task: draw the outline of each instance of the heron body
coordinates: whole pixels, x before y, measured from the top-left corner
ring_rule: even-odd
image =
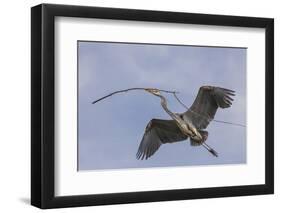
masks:
[[[173,113],[167,108],[167,102],[165,98],[161,95],[159,96],[161,99],[161,105],[165,111],[169,114],[171,118],[175,120],[178,127],[179,127],[183,134],[184,134],[187,136],[193,137],[197,139],[197,140],[201,140],[202,138],[200,134],[197,130],[193,125],[192,123],[187,120],[187,121],[182,118],[179,114]]]
[[[146,91],[160,98],[162,107],[173,120],[152,119],[147,126],[136,155],[137,159],[147,159],[153,155],[159,148],[162,144],[178,142],[189,138],[192,146],[199,146],[201,145],[205,148],[212,154],[217,157],[219,155],[210,146],[205,143],[208,137],[208,132],[204,130],[213,119],[218,108],[227,108],[231,106],[233,99],[230,97],[235,95],[233,90],[218,87],[208,86],[202,86],[199,90],[196,99],[190,108],[185,112],[180,114],[171,112],[167,106],[167,102],[164,96],[163,97],[158,89],[146,89]]]

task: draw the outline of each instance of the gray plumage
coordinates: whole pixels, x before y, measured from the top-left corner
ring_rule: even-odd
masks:
[[[145,130],[145,132],[141,142],[136,156],[137,156],[138,159],[146,159],[153,155],[159,148],[162,144],[168,143],[172,143],[184,140],[188,138],[188,136],[184,135],[181,131],[177,125],[175,120],[168,120],[152,119],[148,124]]]
[[[168,120],[152,119],[147,126],[136,155],[137,159],[146,159],[152,156],[159,148],[162,144],[182,141],[190,138],[191,145],[196,146],[202,145],[217,158],[217,153],[206,144],[205,143],[208,136],[208,132],[204,130],[214,118],[218,108],[227,108],[231,106],[233,99],[230,97],[235,95],[233,90],[218,87],[208,86],[202,86],[199,90],[194,102],[190,108],[186,112],[179,114],[173,113],[168,109],[166,100],[157,89],[147,89],[147,91],[161,98],[161,104],[163,108],[170,116],[174,120]]]

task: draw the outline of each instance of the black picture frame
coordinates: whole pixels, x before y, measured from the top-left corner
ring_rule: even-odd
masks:
[[[189,199],[206,198],[268,194],[274,193],[274,20],[270,18],[264,18],[233,16],[200,14],[172,12],[108,8],[96,7],[42,4],[31,8],[31,124],[31,204],[42,209],[52,208],[113,204],[163,201]],[[70,17],[93,18],[120,20],[172,23],[192,24],[226,26],[248,27],[253,28],[264,28],[266,33],[265,66],[266,103],[265,154],[265,184],[260,185],[230,186],[209,188],[187,189],[122,193],[102,194],[63,196],[55,197],[54,192],[55,187],[54,152],[55,110],[54,59],[54,19],[59,16]]]

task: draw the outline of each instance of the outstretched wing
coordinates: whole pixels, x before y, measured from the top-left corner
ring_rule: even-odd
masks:
[[[213,120],[215,115],[218,108],[218,107],[223,108],[227,108],[231,106],[233,100],[230,96],[234,96],[235,91],[219,87],[205,86],[200,87],[200,88],[196,98],[194,102],[188,111],[183,114],[184,119],[190,119],[197,129],[204,129],[207,127],[211,120]]]
[[[167,120],[153,119],[147,124],[146,129],[136,155],[136,158],[141,160],[146,159],[150,157],[158,150],[161,145],[161,144],[177,142],[177,141],[181,141],[187,139],[187,136],[184,135],[179,128],[174,120]]]

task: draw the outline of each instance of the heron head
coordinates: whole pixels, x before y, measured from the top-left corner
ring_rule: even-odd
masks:
[[[158,96],[162,95],[161,94],[159,89],[152,88],[148,88],[144,90],[154,95]]]

